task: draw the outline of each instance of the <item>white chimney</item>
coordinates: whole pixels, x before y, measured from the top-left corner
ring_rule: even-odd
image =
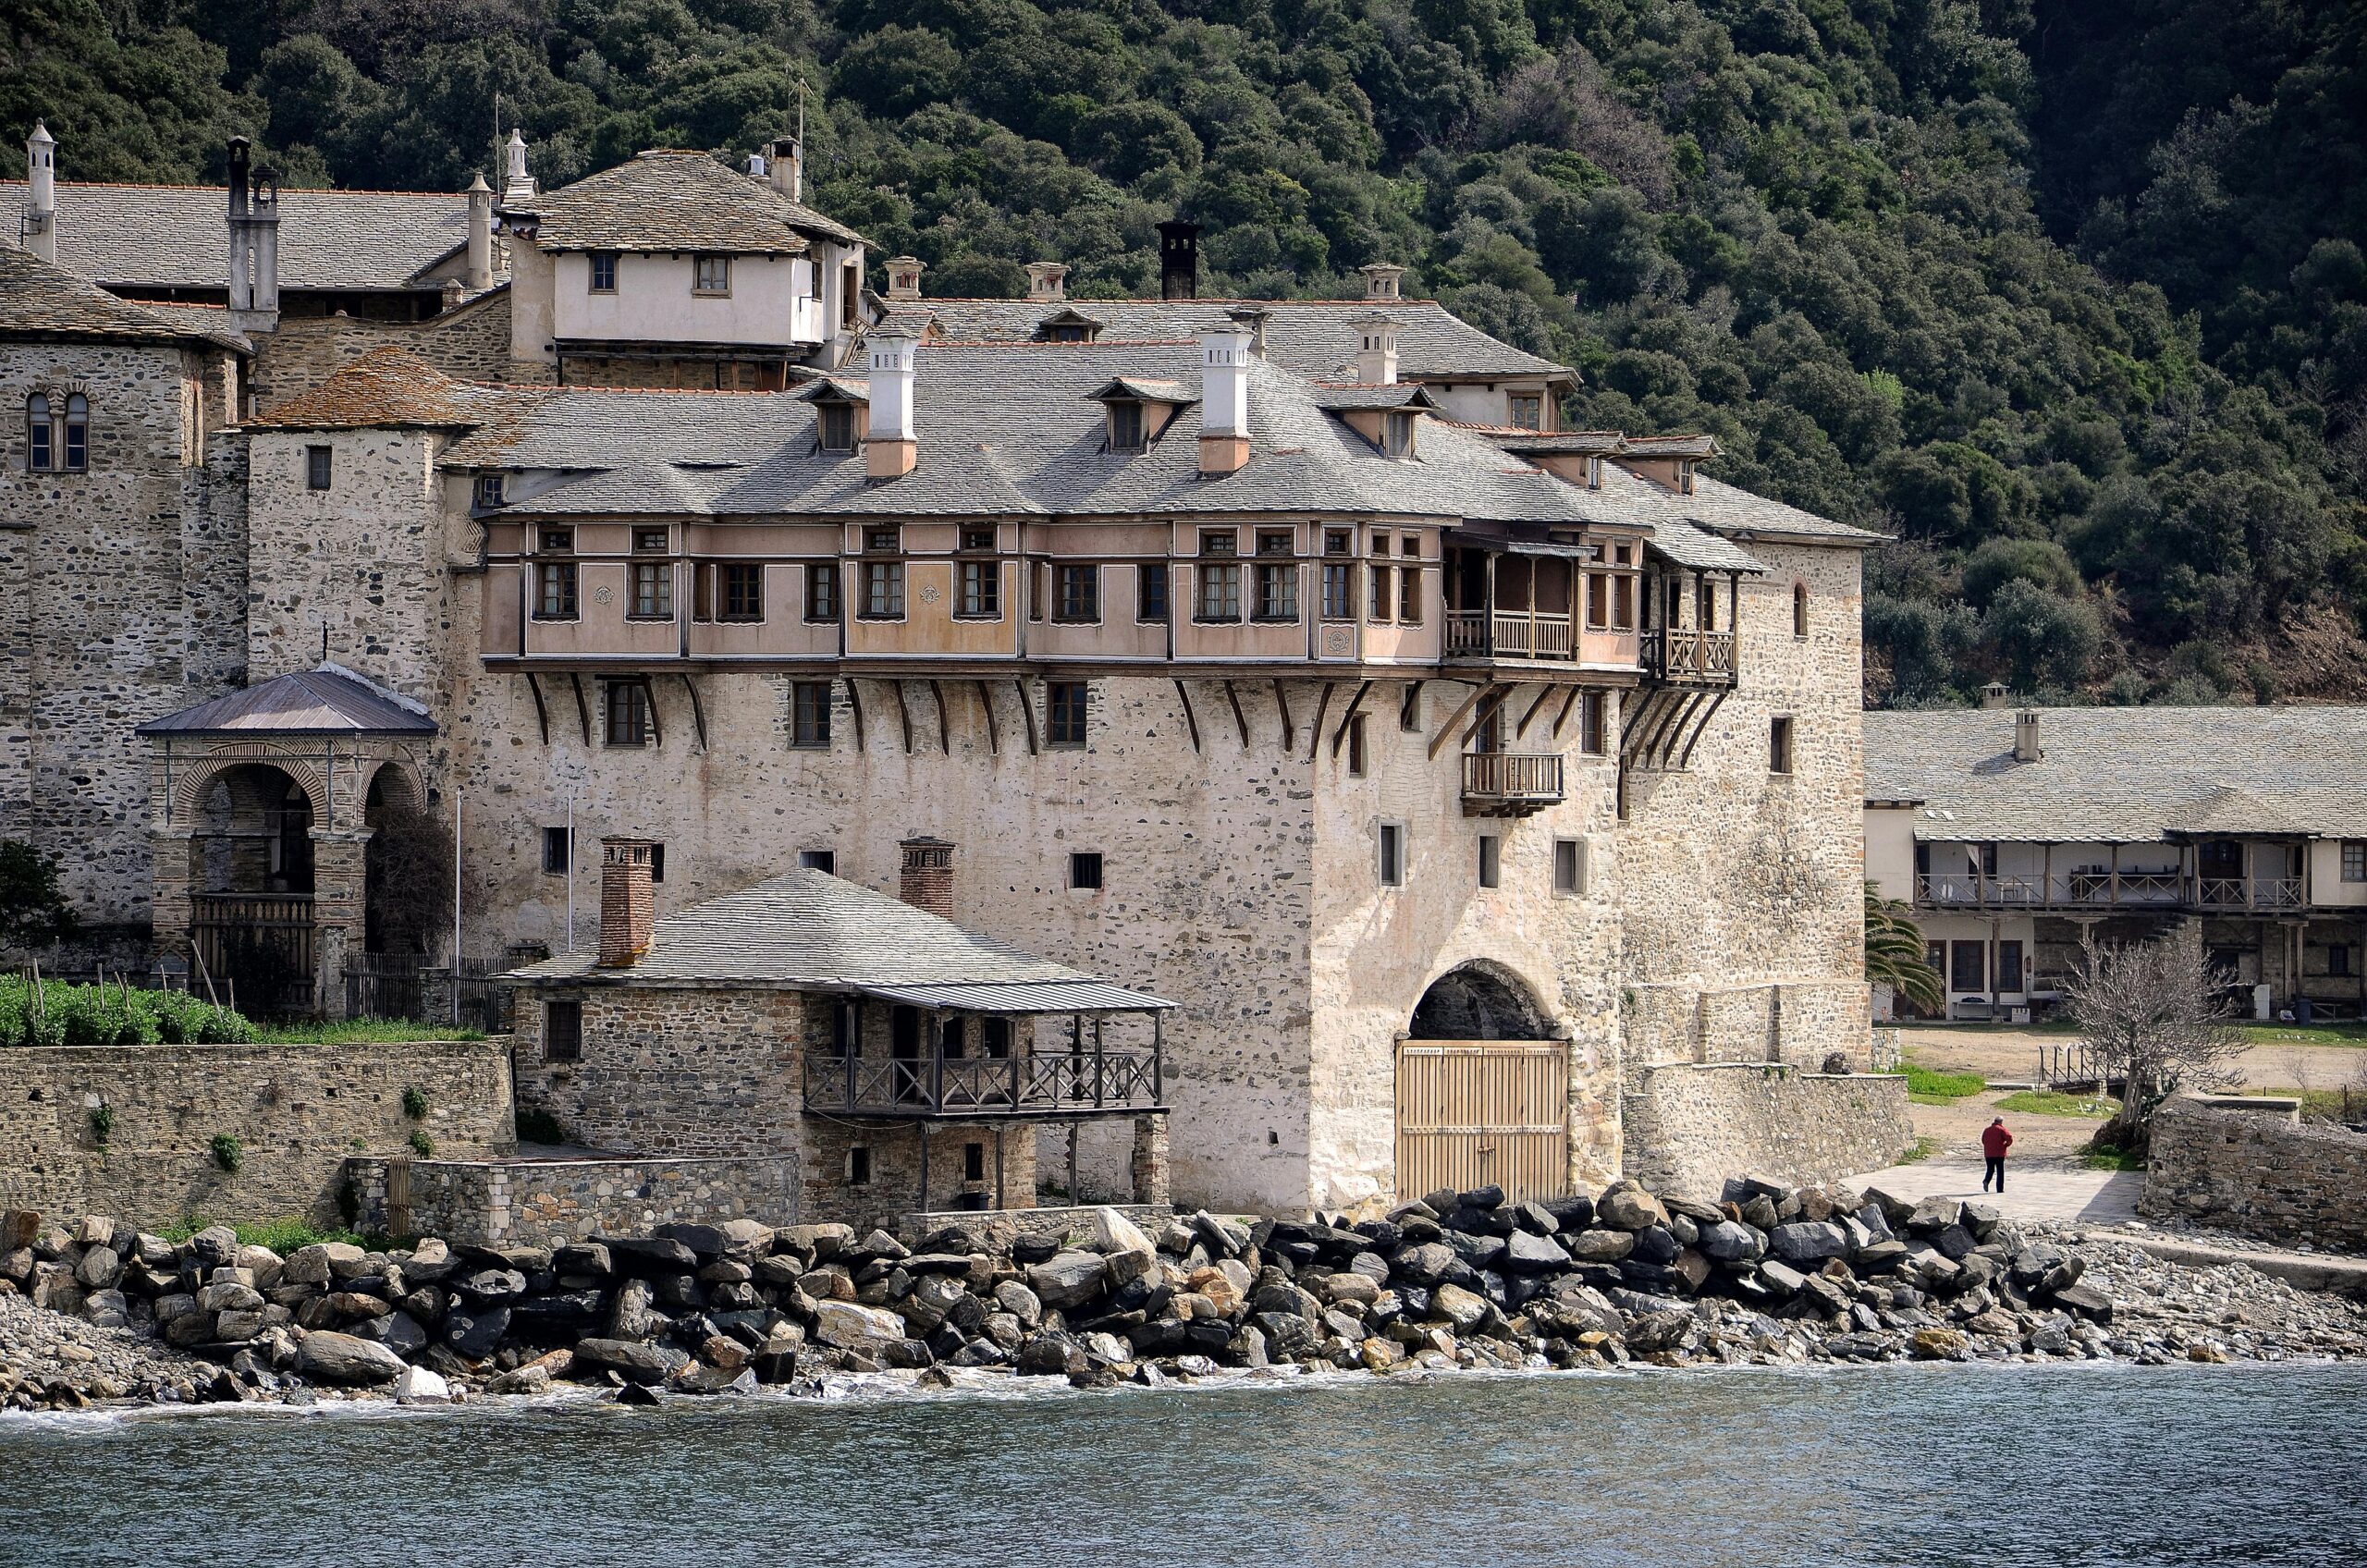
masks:
[[[1202,373],[1200,471],[1205,477],[1238,472],[1248,461],[1250,444],[1248,385],[1255,333],[1253,326],[1235,312],[1223,324],[1201,334]]]
[[[2031,709],[2022,709],[2016,714],[2014,758],[2017,763],[2033,763],[2042,760],[2043,753],[2039,738],[2039,712]]]
[[[796,138],[779,138],[771,143],[766,165],[765,175],[769,184],[791,201],[802,202],[802,141]]]
[[[468,229],[464,284],[468,291],[475,293],[490,288],[493,279],[492,213],[493,194],[481,173],[477,173],[468,190]]]
[[[1367,279],[1367,299],[1374,300],[1393,300],[1401,298],[1401,279],[1406,268],[1392,263],[1378,263],[1367,264],[1357,269]]]
[[[259,172],[253,187],[251,223],[254,236],[253,312],[266,317],[265,330],[276,327],[279,305],[276,274],[278,216],[276,175]]]
[[[1063,263],[1053,262],[1035,262],[1024,264],[1028,281],[1027,297],[1030,300],[1048,301],[1065,300],[1064,281],[1068,267]]]
[[[27,141],[28,170],[28,192],[24,228],[25,247],[43,261],[55,264],[56,258],[56,219],[55,191],[55,141],[39,120]]]
[[[501,197],[504,204],[527,201],[538,194],[537,183],[528,173],[526,143],[520,130],[513,127],[506,149],[506,171]]]
[[[865,443],[867,475],[874,480],[892,479],[912,472],[916,465],[916,434],[914,419],[914,378],[918,335],[913,329],[891,323],[873,329],[868,337],[868,432]]]
[[[745,171],[750,177],[761,179],[767,178],[768,165],[765,154],[761,153],[748,154],[745,165]]]
[[[917,300],[922,297],[920,279],[926,267],[926,263],[909,254],[889,258],[885,264],[888,276],[886,298],[891,300]]]
[[[1377,312],[1355,319],[1350,324],[1359,332],[1359,346],[1355,360],[1356,381],[1361,385],[1392,386],[1398,382],[1398,325],[1390,317]]]

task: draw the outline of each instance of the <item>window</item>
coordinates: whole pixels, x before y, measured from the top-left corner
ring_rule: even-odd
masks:
[[[1056,590],[1053,619],[1060,621],[1092,622],[1099,619],[1098,591],[1098,566],[1061,564],[1055,568]]]
[[[1415,449],[1415,420],[1412,414],[1404,412],[1389,412],[1384,416],[1382,449],[1385,454],[1393,457],[1412,456]]]
[[[1793,633],[1796,638],[1805,640],[1809,634],[1809,593],[1805,584],[1796,583],[1793,588]]]
[[[722,600],[718,619],[727,621],[756,622],[764,619],[764,566],[760,563],[725,563],[721,569]]]
[[[1491,889],[1500,887],[1501,872],[1501,838],[1495,835],[1482,835],[1478,839],[1478,880],[1480,888]]]
[[[1588,692],[1581,696],[1581,749],[1586,754],[1601,755],[1607,752],[1607,694],[1600,692]]]
[[[1321,615],[1326,620],[1352,620],[1355,616],[1355,563],[1326,561],[1322,567],[1322,590]]]
[[[1609,578],[1601,573],[1587,573],[1587,625],[1593,630],[1606,628],[1609,622]]]
[[[961,532],[961,549],[965,552],[993,552],[996,548],[996,533],[992,528],[964,529]]]
[[[1419,625],[1422,619],[1421,598],[1422,575],[1418,568],[1409,566],[1398,568],[1398,619],[1402,625]]]
[[[904,614],[904,568],[901,562],[869,561],[864,564],[865,595],[863,614],[865,619],[899,619]]]
[[[1379,878],[1382,887],[1402,888],[1405,882],[1404,842],[1406,831],[1401,823],[1386,822],[1379,825],[1377,839]]]
[[[1400,712],[1400,729],[1407,732],[1419,732],[1423,725],[1423,716],[1420,681],[1407,683]]]
[[[1586,891],[1586,860],[1584,840],[1564,838],[1553,840],[1552,889],[1555,894],[1564,896],[1582,896]]]
[[[1715,587],[1713,582],[1705,578],[1697,584],[1697,626],[1705,631],[1716,631],[1717,622]]]
[[[848,1151],[846,1181],[850,1186],[868,1186],[872,1181],[872,1166],[871,1152],[867,1146],[857,1145],[850,1147]]]
[[[573,530],[569,528],[545,528],[538,531],[536,549],[543,554],[564,554],[571,552],[573,545]]]
[[[1163,623],[1170,618],[1169,570],[1165,563],[1147,563],[1137,569],[1137,620],[1146,623]]]
[[[651,877],[653,884],[661,884],[665,881],[666,846],[661,842],[653,842],[650,847]]]
[[[861,269],[857,262],[841,264],[840,296],[841,328],[850,330],[857,326],[860,321]]]
[[[1633,577],[1624,574],[1613,578],[1612,585],[1611,627],[1616,631],[1633,630],[1636,622],[1637,583]]]
[[[1532,430],[1541,429],[1542,398],[1540,394],[1515,392],[1508,396],[1509,423],[1515,427]]]
[[[1997,988],[2002,992],[2018,992],[2023,990],[2023,944],[2018,940],[2000,940],[1997,950]]]
[[[2327,974],[2337,977],[2348,977],[2353,974],[2351,949],[2349,944],[2329,944],[2327,948]]]
[[[975,1142],[968,1142],[963,1146],[963,1180],[968,1182],[979,1182],[986,1180],[985,1145]]]
[[[1298,572],[1295,563],[1261,563],[1257,566],[1257,619],[1267,621],[1294,621],[1298,619]]]
[[[730,259],[727,256],[703,256],[694,257],[694,292],[703,295],[729,295],[730,288]]]
[[[1241,618],[1241,570],[1238,564],[1202,564],[1196,568],[1197,586],[1195,619],[1206,622],[1238,621]]]
[[[1070,855],[1070,886],[1072,889],[1087,890],[1101,890],[1104,886],[1103,854],[1098,852],[1074,852]]]
[[[651,711],[647,684],[637,679],[608,681],[606,690],[606,744],[614,747],[641,747],[648,744]]]
[[[1392,619],[1394,594],[1394,572],[1389,565],[1377,563],[1370,568],[1368,619],[1373,622],[1387,623]]]
[[[819,409],[818,424],[818,437],[821,449],[825,451],[845,453],[853,451],[855,444],[853,409],[851,403],[834,402],[822,404]]]
[[[833,622],[839,619],[839,569],[837,563],[812,563],[805,568],[805,599],[803,618],[807,622]]]
[[[960,563],[960,589],[957,615],[968,618],[992,619],[1000,616],[1000,563],[994,560],[966,560]]]
[[[1294,553],[1294,535],[1288,531],[1259,531],[1257,534],[1257,554],[1260,557],[1292,557]]]
[[[1081,747],[1087,743],[1087,684],[1080,681],[1053,681],[1047,684],[1046,692],[1048,743],[1057,746]]]
[[[617,289],[618,253],[613,251],[592,251],[589,256],[589,281],[588,291],[592,293],[614,293]]]
[[[900,529],[892,526],[866,528],[864,537],[864,551],[867,554],[895,554],[900,552],[901,535]]]
[[[797,681],[792,684],[792,746],[803,749],[828,749],[831,743],[830,723],[832,696],[831,683],[824,681]]]
[[[571,561],[545,561],[537,566],[538,591],[534,619],[542,620],[571,620],[577,619],[577,564]]]
[[[1985,990],[1985,944],[1980,940],[1957,940],[1950,942],[1949,986],[1957,992],[1980,992]]]
[[[481,510],[498,508],[505,504],[505,475],[497,473],[480,473],[474,481],[473,506]]]
[[[637,528],[632,531],[632,548],[635,554],[663,554],[668,549],[668,531],[662,528]]]
[[[1327,556],[1347,556],[1353,554],[1353,533],[1348,529],[1329,529],[1323,533],[1323,554]]]
[[[673,567],[669,561],[639,561],[632,564],[632,606],[630,619],[660,619],[672,618],[673,610],[672,598]]]
[[[799,866],[803,869],[814,869],[831,875],[836,875],[836,864],[835,851],[830,850],[804,850],[799,853]]]
[[[326,492],[332,487],[333,447],[325,445],[312,445],[305,447],[306,462],[306,483],[308,490]]]
[[[34,394],[27,401],[27,420],[30,472],[52,472],[55,463],[54,440],[55,435],[49,400],[44,395]]]
[[[569,827],[546,827],[542,831],[542,870],[548,875],[566,875],[570,868],[571,858]]]
[[[1347,739],[1348,772],[1351,777],[1361,778],[1367,776],[1367,763],[1366,718],[1361,713],[1351,717]]]
[[[88,467],[88,404],[85,397],[78,393],[67,398],[60,466],[67,472],[86,472]]]
[[[2348,840],[2343,843],[2341,852],[2341,879],[2345,882],[2367,882],[2367,840]]]
[[[580,1000],[570,998],[546,1000],[544,1010],[544,1060],[547,1062],[574,1062],[581,1060],[582,1040],[582,1008]]]
[[[1771,719],[1769,768],[1772,774],[1791,775],[1794,765],[1794,719],[1788,716],[1778,716]]]
[[[1114,451],[1129,452],[1142,450],[1145,445],[1145,423],[1143,404],[1134,401],[1112,401],[1108,404],[1108,436],[1110,448]]]

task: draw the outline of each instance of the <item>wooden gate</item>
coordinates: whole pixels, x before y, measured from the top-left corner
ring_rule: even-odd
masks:
[[[1396,1187],[1402,1202],[1444,1187],[1463,1191],[1491,1184],[1502,1187],[1509,1201],[1564,1196],[1570,1187],[1569,1047],[1557,1041],[1409,1041],[1400,1045],[1397,1072]]]

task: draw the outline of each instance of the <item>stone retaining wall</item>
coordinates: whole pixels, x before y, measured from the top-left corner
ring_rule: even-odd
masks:
[[[299,1215],[322,1224],[337,1220],[339,1167],[350,1153],[401,1151],[418,1131],[438,1150],[473,1158],[507,1153],[515,1146],[507,1041],[444,1042],[0,1048],[0,1206],[67,1214],[104,1213],[152,1229],[194,1215],[227,1223]],[[212,1147],[222,1134],[239,1140],[239,1170],[224,1171]],[[404,1089],[416,1087],[427,1101],[423,1119],[405,1115]],[[112,1122],[102,1141],[93,1114],[104,1106]]]
[[[2221,1109],[2183,1096],[2166,1105],[2155,1115],[2140,1212],[2154,1218],[2180,1218],[2266,1239],[2307,1242],[2322,1249],[2367,1253],[2367,1136],[2328,1124],[2303,1123],[2272,1114]]]
[[[1739,1170],[1785,1184],[1817,1184],[1890,1165],[1914,1141],[1904,1077],[1809,1073],[1767,1062],[1652,1066],[1633,1072],[1634,1087],[1623,1096],[1626,1174],[1655,1191],[1715,1202],[1726,1174]]]
[[[798,1222],[798,1166],[793,1157],[770,1156],[742,1158],[630,1158],[529,1161],[408,1160],[408,1214],[387,1202],[390,1168],[398,1162],[383,1157],[355,1158],[348,1162],[358,1228],[368,1233],[435,1234],[451,1242],[483,1245],[546,1245],[595,1234],[642,1233],[668,1223],[718,1224],[727,1219],[748,1219],[777,1227]]]

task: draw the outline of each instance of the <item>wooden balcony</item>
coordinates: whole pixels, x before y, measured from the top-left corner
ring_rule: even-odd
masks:
[[[1466,816],[1526,816],[1565,800],[1563,756],[1551,753],[1476,753],[1463,755],[1462,800]]]
[[[1696,628],[1659,628],[1648,629],[1642,635],[1642,662],[1649,676],[1674,683],[1714,686],[1732,686],[1735,678],[1735,641],[1733,632],[1703,631]]]
[[[1921,874],[1916,877],[1916,904],[1929,909],[1993,911],[2027,910],[2170,912],[2190,909],[2220,911],[2293,910],[2304,907],[2302,879],[2298,876],[2248,877],[2190,877],[2181,873],[2085,870],[2044,876],[1949,874]]]
[[[803,1089],[805,1109],[832,1115],[898,1120],[1070,1119],[1159,1109],[1162,1049],[1157,1046],[1049,1051],[998,1057],[947,1057],[940,1053],[906,1057],[819,1053],[806,1056]]]
[[[1574,618],[1567,614],[1511,610],[1448,611],[1444,654],[1447,658],[1516,658],[1575,662]]]

